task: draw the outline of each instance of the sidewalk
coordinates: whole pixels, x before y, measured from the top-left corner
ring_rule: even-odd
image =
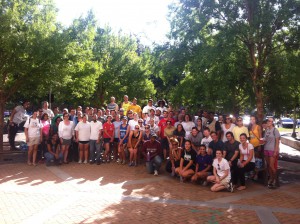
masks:
[[[283,184],[279,189],[271,190],[259,184],[248,181],[247,185],[248,189],[244,191],[231,193],[227,192],[211,193],[209,188],[187,183],[180,183],[178,179],[172,178],[162,170],[158,177],[146,173],[144,165],[136,167],[121,166],[114,163],[99,165],[86,165],[74,163],[57,167],[46,167],[43,163],[36,167],[28,166],[24,163],[16,163],[12,164],[0,165],[0,208],[1,212],[0,223],[132,223],[247,223],[289,223],[300,223],[300,184],[299,179]],[[295,172],[300,172],[296,168]]]

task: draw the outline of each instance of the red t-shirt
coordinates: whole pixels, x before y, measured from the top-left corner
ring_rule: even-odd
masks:
[[[113,136],[114,132],[114,125],[113,123],[109,123],[107,122],[103,124],[103,137],[106,138],[111,138],[111,136],[115,137]],[[109,134],[106,134],[104,130],[107,130],[105,131]]]
[[[165,127],[166,129],[167,124],[165,123],[169,120],[167,118],[163,118],[163,119],[159,121],[158,125],[160,128],[160,136],[161,138],[165,138],[164,131]]]

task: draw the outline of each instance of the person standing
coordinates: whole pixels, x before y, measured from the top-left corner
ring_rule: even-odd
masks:
[[[41,142],[43,138],[42,130],[42,126],[41,121],[37,118],[38,112],[38,110],[35,110],[33,113],[32,117],[28,118],[24,126],[25,130],[26,142],[29,148],[28,149],[28,159],[27,164],[36,166],[37,165],[36,161],[38,146]]]
[[[156,108],[153,106],[153,100],[151,99],[148,100],[148,105],[145,106],[142,111],[143,115],[143,119],[147,113],[149,115],[150,114],[150,110],[153,109],[155,111]]]
[[[85,113],[82,117],[82,121],[79,122],[75,128],[76,134],[76,141],[78,142],[79,146],[79,159],[78,163],[81,164],[84,160],[84,164],[87,164],[88,162],[88,156],[89,150],[88,152],[90,136],[91,130],[90,130],[91,128],[90,123],[86,120],[88,119],[86,114]]]
[[[96,155],[96,161],[97,165],[100,165],[101,147],[101,143],[102,133],[103,127],[101,122],[99,120],[98,122],[98,117],[95,113],[93,116],[93,120],[94,121],[90,122],[91,128],[90,143],[89,141],[90,147],[90,164],[94,164],[95,160],[95,153]]]
[[[8,135],[9,140],[10,150],[17,150],[17,148],[15,146],[15,138],[21,124],[26,118],[25,113],[26,115],[26,109],[29,107],[30,103],[29,101],[25,100],[22,104],[14,108],[11,114],[9,121],[9,130]]]
[[[265,132],[264,139],[265,143],[264,146],[264,154],[267,164],[268,171],[270,176],[269,179],[268,184],[268,188],[272,188],[276,186],[276,170],[275,163],[279,154],[279,146],[280,134],[278,130],[273,125],[273,118],[269,118],[267,122],[267,128]]]
[[[121,105],[121,108],[125,109],[124,110],[124,114],[126,117],[128,109],[128,108],[131,104],[131,101],[130,103],[129,99],[127,95],[124,95],[124,99],[123,97],[124,100]]]
[[[135,98],[132,100],[132,104],[128,107],[127,111],[128,113],[131,109],[131,111],[138,114],[138,117],[141,117],[142,115],[142,110],[140,106],[138,105],[137,104],[137,98]]]
[[[44,113],[42,114],[47,113],[50,120],[55,116],[55,115],[51,109],[49,107],[49,103],[46,101],[44,101],[43,104],[43,109],[42,107],[43,112]]]
[[[119,109],[119,107],[117,103],[115,103],[115,97],[112,96],[110,99],[110,103],[107,105],[107,109],[111,111],[112,110],[118,111]]]
[[[245,133],[248,139],[249,135],[249,133],[247,127],[246,128],[243,124],[243,120],[242,117],[238,117],[237,120],[237,126],[235,126],[232,130],[234,137],[235,140],[240,141],[240,135],[243,133]]]

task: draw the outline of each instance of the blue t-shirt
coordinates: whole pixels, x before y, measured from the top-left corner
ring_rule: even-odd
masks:
[[[207,155],[207,154],[204,156],[203,156],[199,154],[198,156],[197,154],[196,160],[196,164],[200,165],[199,166],[198,170],[197,172],[201,171],[208,167],[208,165],[212,165],[213,160],[211,155]]]

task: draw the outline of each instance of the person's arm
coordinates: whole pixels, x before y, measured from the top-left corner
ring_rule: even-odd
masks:
[[[235,160],[238,156],[239,155],[239,151],[237,149],[234,154],[230,160],[229,162],[231,162]]]
[[[115,130],[113,126],[113,128],[110,142],[113,142],[114,138],[114,136]]]
[[[14,108],[10,116],[9,122],[11,126],[13,123],[13,118],[16,113],[17,112],[15,108]]]
[[[183,171],[185,171],[189,169],[193,163],[193,160],[190,160],[188,164],[183,168]]]
[[[274,155],[272,156],[277,157],[279,154],[279,147],[280,135],[278,130],[276,128],[275,131],[275,137],[274,135],[275,139],[275,146]]]
[[[231,169],[228,169],[224,171],[224,175],[221,177],[220,177],[219,181],[221,181],[227,177],[229,173],[229,170]]]
[[[76,142],[79,142],[79,133],[76,129],[75,134]]]
[[[205,169],[200,172],[202,172],[206,173],[207,172],[211,169],[211,165],[209,164]]]
[[[199,165],[200,164],[196,163],[195,174],[198,173]],[[202,171],[201,170],[201,172],[202,172]]]
[[[29,142],[28,132],[28,128],[26,128],[24,129],[26,140],[26,142]]]

